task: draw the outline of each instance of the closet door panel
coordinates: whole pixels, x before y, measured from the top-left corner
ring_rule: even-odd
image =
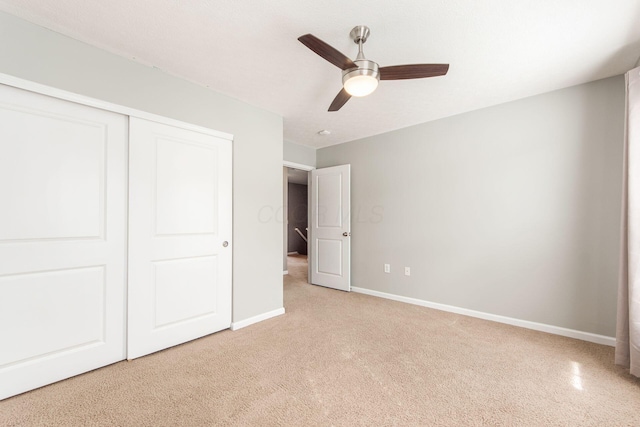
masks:
[[[229,327],[231,322],[231,182],[231,142],[215,136],[140,119],[131,118],[130,168],[128,358],[135,358],[209,334]]]
[[[6,86],[0,86],[0,254],[0,399],[121,360],[125,357],[124,318],[125,297],[126,197],[127,117],[118,114]]]

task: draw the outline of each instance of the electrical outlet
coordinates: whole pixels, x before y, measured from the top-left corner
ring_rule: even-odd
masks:
[[[390,264],[384,264],[384,272],[386,273],[390,273]]]
[[[411,274],[410,267],[405,267],[405,268],[404,272],[405,276],[410,276]]]

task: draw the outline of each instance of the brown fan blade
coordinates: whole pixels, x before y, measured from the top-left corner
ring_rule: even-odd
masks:
[[[357,67],[353,61],[337,50],[311,34],[307,34],[298,38],[299,41],[320,56],[343,70]]]
[[[379,70],[381,80],[392,80],[411,79],[424,78],[444,75],[448,72],[449,64],[412,64],[410,65],[402,65],[382,67]]]
[[[333,111],[338,111],[351,97],[351,95],[347,93],[345,89],[343,88],[334,99],[329,108],[328,111],[332,112]]]

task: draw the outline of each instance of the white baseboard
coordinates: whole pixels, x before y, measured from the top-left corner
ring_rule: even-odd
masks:
[[[284,270],[283,273],[283,275],[285,275],[289,274],[288,270]]]
[[[299,253],[298,251],[294,251],[292,252],[288,252],[287,255],[298,255]]]
[[[616,338],[551,325],[497,315],[428,301],[356,287],[350,289],[355,292],[387,299],[454,313],[511,325],[548,333],[582,340],[599,344],[611,346],[615,346]]]
[[[249,318],[238,322],[232,322],[230,328],[233,331],[243,328],[262,321],[281,315],[285,313],[284,307],[278,309],[255,316]]]

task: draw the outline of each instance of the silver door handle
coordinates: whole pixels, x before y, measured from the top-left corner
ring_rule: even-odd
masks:
[[[348,237],[352,234],[349,232],[343,232],[342,236],[343,235],[344,237]]]
[[[228,247],[229,244],[228,241],[224,241],[222,244],[223,247]]]

